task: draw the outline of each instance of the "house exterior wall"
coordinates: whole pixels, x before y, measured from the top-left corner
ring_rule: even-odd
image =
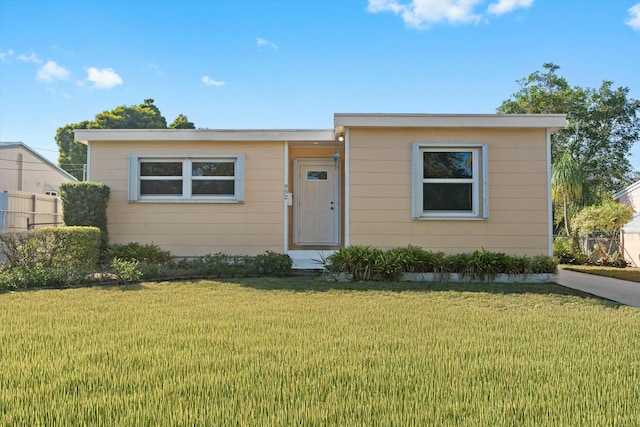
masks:
[[[284,163],[282,142],[161,141],[157,142],[114,141],[92,141],[90,148],[90,180],[108,185],[112,190],[107,213],[110,244],[134,242],[156,244],[178,257],[193,257],[219,252],[242,255],[254,255],[269,250],[283,252],[284,205],[283,200],[283,177]],[[142,155],[171,154],[179,155],[201,154],[222,155],[245,155],[244,181],[245,192],[244,203],[129,202],[127,194],[128,182],[128,155]]]
[[[624,260],[629,263],[631,267],[640,267],[640,233],[630,232],[625,233],[623,230],[621,238],[622,248],[621,254]]]
[[[73,181],[70,178],[35,156],[30,152],[19,145],[12,145],[8,146],[0,146],[0,187],[0,191],[13,190],[37,194],[46,194],[46,192],[53,192],[58,193],[60,184]]]
[[[640,181],[631,186],[618,197],[616,198],[614,195],[614,199],[621,203],[631,206],[634,210],[635,215],[640,213]]]
[[[460,129],[430,128],[349,128],[350,163],[349,168],[349,213],[350,245],[369,245],[382,248],[417,245],[427,249],[452,253],[467,252],[482,248],[517,255],[549,255],[549,178],[547,168],[546,129],[518,129],[470,128]],[[455,142],[488,144],[488,218],[484,220],[412,220],[412,146],[413,142]]]

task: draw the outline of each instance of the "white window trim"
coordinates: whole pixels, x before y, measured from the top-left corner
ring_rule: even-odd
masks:
[[[216,155],[202,154],[133,154],[128,157],[128,201],[134,203],[244,203],[244,182],[245,156],[241,154],[230,155],[226,154]],[[186,172],[191,170],[191,165],[194,161],[198,162],[207,161],[233,161],[235,165],[234,175],[235,187],[235,192],[234,196],[204,195],[191,196],[191,179],[204,179],[199,177],[185,176]],[[183,163],[183,194],[174,196],[169,195],[161,196],[140,196],[140,161],[155,161],[167,162],[174,161]],[[220,179],[231,179],[226,177],[220,177]]]
[[[412,216],[414,220],[486,220],[488,216],[488,148],[486,143],[426,142],[415,142],[412,146]],[[473,182],[473,212],[446,211],[430,212],[423,211],[423,158],[422,153],[425,151],[440,151],[444,152],[457,151],[471,151],[476,153],[473,157],[473,179],[467,182]]]

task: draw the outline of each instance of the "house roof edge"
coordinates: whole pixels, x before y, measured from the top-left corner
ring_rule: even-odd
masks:
[[[470,128],[546,128],[554,130],[558,130],[567,126],[566,115],[562,114],[424,114],[402,113],[334,113],[334,120],[335,126],[352,127],[440,127],[451,128],[455,127]]]
[[[74,182],[78,182],[78,179],[63,169],[53,163],[23,142],[3,142],[0,144],[0,148],[21,148],[28,152],[39,159],[45,164],[63,175]]]
[[[76,129],[74,132],[75,140],[84,144],[90,141],[144,141],[148,140],[159,141],[286,141],[331,141],[335,138],[334,129]]]

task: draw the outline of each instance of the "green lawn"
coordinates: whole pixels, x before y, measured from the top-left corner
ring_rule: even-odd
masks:
[[[283,279],[245,279],[232,283],[208,281],[140,284],[123,287],[101,287],[0,293],[0,426],[102,425],[109,426],[209,425],[260,426],[316,425],[409,426],[413,425],[512,426],[640,425],[640,310],[599,300],[553,285],[517,285],[323,284],[310,277]]]
[[[560,268],[573,271],[591,274],[635,282],[640,282],[640,269],[636,268],[622,268],[581,265],[562,265]]]

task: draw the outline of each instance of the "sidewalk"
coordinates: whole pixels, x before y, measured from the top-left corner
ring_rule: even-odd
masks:
[[[559,270],[556,282],[561,285],[620,303],[629,306],[640,308],[640,283],[633,282],[610,278],[589,274],[581,273],[565,270]]]

